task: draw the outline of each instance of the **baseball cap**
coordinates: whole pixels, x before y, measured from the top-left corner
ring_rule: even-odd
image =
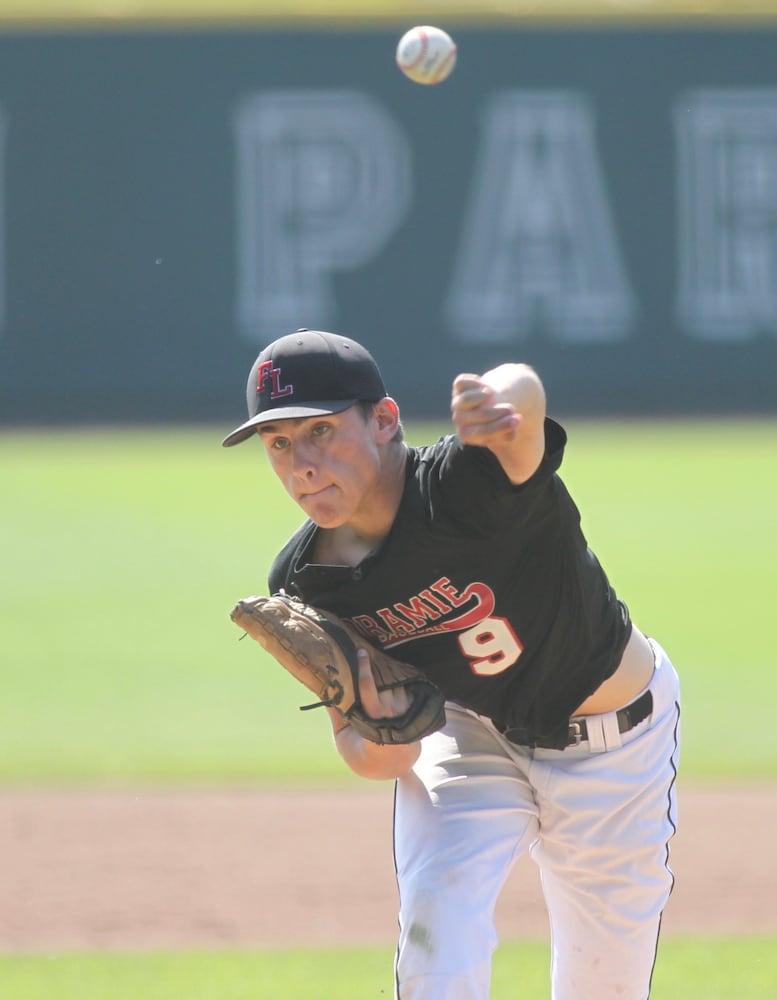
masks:
[[[251,437],[259,424],[276,419],[304,418],[341,412],[359,401],[378,401],[387,395],[378,366],[369,352],[355,341],[341,335],[302,328],[271,343],[258,356],[249,375],[246,393],[249,419],[233,430],[221,443],[227,448]]]

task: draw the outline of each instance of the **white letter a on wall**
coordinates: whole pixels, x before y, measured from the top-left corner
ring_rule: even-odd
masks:
[[[594,140],[593,115],[586,99],[574,93],[507,91],[496,96],[486,109],[483,144],[474,179],[474,190],[446,305],[446,318],[451,329],[460,341],[501,342],[522,339],[535,332],[546,338],[568,342],[614,341],[629,336],[635,305],[617,242]]]

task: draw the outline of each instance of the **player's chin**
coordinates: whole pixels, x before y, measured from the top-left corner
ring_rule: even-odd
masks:
[[[321,528],[337,528],[346,522],[347,518],[345,513],[339,505],[332,503],[328,503],[320,499],[305,497],[298,501],[299,505],[312,522]]]

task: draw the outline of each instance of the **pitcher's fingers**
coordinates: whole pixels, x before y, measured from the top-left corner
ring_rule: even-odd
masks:
[[[473,373],[461,373],[454,378],[452,386],[454,392],[459,392],[482,386],[483,382],[481,376]]]
[[[475,419],[455,421],[460,439],[466,443],[479,444],[485,444],[490,440],[502,437],[508,440],[521,424],[521,415],[515,413],[511,407],[505,408],[495,408],[481,420]]]
[[[477,378],[470,381],[468,377],[461,377],[454,382],[450,409],[454,412],[475,409],[489,404],[494,396],[493,390]]]
[[[404,714],[410,708],[410,701],[406,690],[401,687],[379,691],[375,682],[368,651],[360,648],[357,653],[359,665],[359,687],[362,706],[367,715],[373,718],[395,718]]]
[[[369,654],[366,649],[361,648],[357,651],[358,665],[359,689],[362,706],[367,714],[375,718],[381,718],[383,714],[381,710],[380,697],[372,671]]]

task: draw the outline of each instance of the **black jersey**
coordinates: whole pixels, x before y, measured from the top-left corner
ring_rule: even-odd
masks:
[[[451,700],[493,719],[498,728],[522,729],[528,738],[565,745],[569,715],[616,669],[632,628],[627,610],[616,594],[582,533],[579,512],[558,474],[567,433],[549,417],[545,425],[546,453],[532,479],[513,486],[495,456],[487,449],[464,445],[452,434],[429,446],[408,449],[405,488],[392,528],[378,548],[355,567],[315,565],[308,560],[317,527],[309,521],[302,525],[276,558],[269,574],[270,592],[282,589],[350,620],[369,641],[424,670]]]

